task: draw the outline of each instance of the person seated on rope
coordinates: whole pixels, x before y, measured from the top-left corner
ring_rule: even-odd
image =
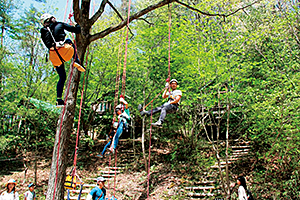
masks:
[[[64,43],[66,43],[72,45],[74,49],[74,65],[79,71],[84,72],[85,68],[81,65],[77,55],[75,46],[71,40],[69,39],[65,39],[66,34],[65,31],[66,30],[70,32],[76,33],[80,33],[81,29],[79,25],[72,26],[68,24],[60,22],[57,22],[55,17],[50,14],[46,13],[41,16],[40,21],[43,26],[40,30],[42,40],[47,48],[50,50],[53,50],[57,48],[64,47],[58,45],[64,45]],[[59,80],[57,84],[57,106],[60,107],[64,106],[64,102],[62,99],[63,88],[66,80],[66,73],[64,65],[64,63],[63,63],[59,66],[54,66],[59,76]],[[55,42],[53,39],[54,36]]]
[[[113,154],[114,154],[118,144],[119,140],[120,137],[123,132],[123,130],[128,131],[128,126],[127,122],[130,120],[130,113],[128,108],[128,104],[124,99],[123,95],[121,95],[120,100],[120,104],[115,109],[115,111],[118,116],[118,124],[117,131],[113,139],[111,146],[108,150]],[[123,113],[122,114],[122,109],[124,106],[125,104],[125,109]]]
[[[113,128],[110,133],[108,137],[109,137],[109,141],[105,146],[103,150],[99,156],[97,156],[102,158],[105,157],[105,153],[107,148],[108,147],[110,146],[114,136],[117,130],[118,124],[118,122],[114,122],[113,124]]]
[[[106,189],[104,188],[105,184],[105,180],[106,181],[103,177],[98,177],[97,180],[97,186],[92,189],[88,195],[86,199],[87,200],[104,200],[106,195]]]
[[[144,110],[140,111],[141,116],[148,115],[146,116],[151,116],[151,113],[154,114],[158,112],[161,112],[158,122],[152,123],[152,125],[158,127],[162,127],[162,125],[166,116],[167,113],[171,113],[177,111],[178,108],[180,103],[180,100],[182,96],[182,92],[179,90],[177,90],[178,82],[176,79],[172,79],[169,84],[167,81],[165,88],[165,90],[163,93],[162,98],[168,98],[168,102],[164,103],[162,106],[155,108],[151,111],[152,110],[148,111]],[[142,109],[142,105],[140,104],[138,108],[140,110]],[[169,87],[173,90],[169,92],[168,90]]]

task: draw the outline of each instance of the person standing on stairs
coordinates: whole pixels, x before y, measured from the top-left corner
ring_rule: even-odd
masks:
[[[141,116],[148,115],[146,116],[151,116],[151,113],[154,114],[158,112],[160,112],[161,113],[158,121],[154,123],[152,123],[152,125],[158,127],[162,127],[162,125],[166,116],[167,112],[168,113],[176,112],[179,106],[181,97],[182,97],[182,92],[179,90],[177,90],[178,85],[178,81],[176,79],[172,79],[169,84],[168,81],[165,86],[165,89],[163,93],[162,98],[164,99],[168,98],[168,102],[164,103],[162,106],[155,108],[151,111],[141,110],[142,109],[142,105],[140,104],[138,107],[138,109],[142,111],[140,111]],[[169,92],[168,89],[170,88],[173,90]]]
[[[128,130],[128,122],[131,118],[130,117],[130,113],[128,108],[128,104],[125,100],[123,96],[124,95],[121,95],[119,100],[121,104],[120,103],[117,107],[116,105],[115,111],[118,116],[118,126],[117,131],[113,139],[111,146],[108,150],[113,154],[114,154],[118,144],[119,140],[120,137],[124,130],[127,132]],[[125,108],[123,113],[122,111],[125,105]]]
[[[73,46],[74,50],[74,56],[73,54],[74,61],[74,65],[79,71],[84,72],[85,68],[81,65],[77,54],[76,48],[72,41],[69,39],[65,39],[66,34],[65,31],[66,30],[73,33],[77,33],[77,34],[81,32],[81,29],[79,25],[72,26],[68,24],[60,22],[57,22],[55,17],[50,14],[46,13],[41,16],[40,21],[43,26],[40,31],[42,40],[47,48],[50,50],[56,50],[56,53],[59,48],[64,48],[64,43],[69,44]],[[54,66],[59,76],[59,80],[57,84],[57,107],[61,107],[64,106],[64,102],[62,99],[63,88],[66,80],[66,74],[64,64],[63,62],[60,66]]]
[[[6,189],[4,192],[0,193],[0,200],[19,200],[19,195],[17,191],[16,190],[16,186],[17,184],[15,180],[14,179],[10,179],[5,185]]]
[[[247,191],[246,180],[243,176],[239,176],[237,179],[237,183],[239,186],[238,190],[238,194],[239,200],[248,200],[247,194],[246,191]]]
[[[89,194],[88,195],[86,199],[87,200],[105,200],[106,193],[106,189],[104,188],[105,184],[105,180],[106,181],[103,177],[98,177],[97,180],[97,186],[93,188]]]
[[[112,129],[108,137],[109,137],[109,141],[105,146],[103,150],[100,155],[97,156],[101,158],[105,157],[105,153],[107,148],[111,145],[113,138],[116,133],[118,125],[118,122],[114,122],[113,125]]]

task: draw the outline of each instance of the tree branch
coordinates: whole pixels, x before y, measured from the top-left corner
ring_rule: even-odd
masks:
[[[187,7],[187,8],[202,14],[202,15],[211,16],[216,16],[227,17],[232,15],[238,12],[239,11],[251,6],[259,2],[261,0],[258,0],[246,6],[240,8],[236,10],[235,11],[228,14],[218,14],[220,13],[214,14],[205,12],[190,6],[189,5],[179,1],[180,0],[175,0],[175,2],[186,7]]]
[[[108,0],[102,0],[101,4],[99,8],[96,13],[91,17],[93,18],[91,18],[89,23],[90,27],[96,22],[99,17],[103,14],[104,10],[105,7],[108,2]]]
[[[149,25],[153,26],[155,24],[150,22],[144,18],[139,18],[136,20],[142,20],[149,24]]]
[[[136,19],[137,19],[142,16],[150,12],[151,11],[161,7],[170,3],[174,2],[176,0],[162,0],[156,4],[149,6],[146,8],[140,11],[129,17],[129,23]],[[125,19],[119,24],[115,26],[110,27],[100,32],[95,34],[90,37],[90,42],[94,41],[100,38],[103,38],[109,34],[118,30],[119,30],[125,26],[126,26],[127,22],[127,19]]]
[[[121,20],[124,21],[123,17],[121,15],[118,11],[112,4],[110,1],[107,2],[109,5],[116,13]],[[134,35],[130,28],[128,26],[128,29],[132,35]]]

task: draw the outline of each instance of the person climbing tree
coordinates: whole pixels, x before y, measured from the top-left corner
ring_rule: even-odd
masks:
[[[127,133],[128,129],[128,125],[127,123],[129,119],[130,121],[130,113],[128,108],[128,104],[124,99],[123,95],[121,95],[120,100],[121,105],[120,103],[117,107],[116,105],[115,111],[118,116],[118,126],[117,131],[113,139],[111,146],[108,150],[113,154],[114,154],[118,144],[119,140],[120,137],[123,132],[124,128]],[[124,106],[125,104],[125,109],[123,113],[122,114],[122,109]]]
[[[162,106],[152,109],[154,110],[147,111],[142,109],[142,105],[140,104],[138,107],[138,109],[142,111],[140,111],[141,116],[148,115],[146,116],[151,116],[151,113],[154,114],[158,112],[161,112],[158,122],[152,123],[152,125],[158,127],[162,127],[162,125],[166,116],[167,113],[171,113],[176,111],[178,109],[182,95],[182,92],[179,90],[177,90],[178,85],[178,81],[175,79],[170,80],[172,81],[166,83],[164,92],[163,93],[162,98],[164,99],[168,98],[168,102],[164,103]],[[169,88],[173,89],[171,90],[173,91],[168,91]]]
[[[17,191],[16,190],[16,186],[17,184],[15,180],[13,179],[11,179],[5,184],[6,190],[0,194],[0,200],[19,200],[19,195]]]
[[[107,148],[110,146],[114,136],[117,130],[118,124],[118,122],[114,122],[113,125],[112,130],[111,130],[109,135],[108,138],[109,136],[109,141],[105,146],[103,150],[99,156],[100,157],[102,158],[105,157],[105,153]]]
[[[40,31],[42,39],[45,45],[49,49],[50,55],[50,59],[52,62],[59,76],[59,80],[57,84],[57,106],[60,107],[64,106],[64,102],[62,99],[63,88],[66,80],[66,73],[64,65],[65,60],[62,57],[61,53],[59,53],[60,50],[67,49],[67,46],[71,48],[71,55],[74,59],[74,65],[79,71],[84,72],[85,68],[81,65],[76,52],[76,47],[70,39],[65,39],[66,34],[64,30],[75,33],[80,33],[81,29],[79,25],[72,26],[68,24],[60,22],[57,22],[55,17],[50,14],[46,13],[41,16],[40,21],[43,26]],[[51,59],[52,52],[59,60],[54,63]]]
[[[93,188],[89,194],[88,195],[86,199],[87,200],[104,200],[106,195],[106,189],[104,188],[105,184],[105,180],[106,181],[103,177],[98,177],[97,180],[97,186]]]

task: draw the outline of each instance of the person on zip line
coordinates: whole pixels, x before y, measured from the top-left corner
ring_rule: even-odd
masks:
[[[111,144],[115,134],[116,134],[116,133],[118,126],[118,122],[114,122],[113,125],[112,129],[108,137],[109,137],[109,141],[105,146],[103,150],[100,155],[97,156],[101,158],[105,157],[106,150]]]
[[[177,90],[178,85],[178,81],[175,79],[170,80],[172,81],[166,83],[164,92],[163,93],[162,98],[164,99],[168,98],[168,102],[165,103],[161,106],[153,109],[153,110],[148,111],[141,109],[143,108],[141,104],[138,107],[138,109],[142,111],[140,111],[141,116],[146,116],[144,115],[151,116],[151,112],[153,114],[160,112],[160,116],[158,121],[154,123],[152,123],[153,126],[161,128],[167,113],[171,113],[176,112],[179,106],[182,95],[182,92],[179,90]],[[170,88],[173,90],[169,92],[168,89]]]
[[[125,100],[123,96],[124,95],[121,95],[120,100],[121,105],[120,103],[117,107],[116,105],[115,111],[118,117],[118,124],[117,131],[112,141],[111,146],[108,150],[110,151],[110,153],[114,154],[118,144],[119,140],[120,137],[124,130],[127,132],[128,132],[128,122],[131,118],[130,117],[130,113],[128,108],[128,104]],[[123,112],[121,111],[124,110]],[[124,108],[125,106],[125,110]]]
[[[81,64],[78,57],[75,45],[70,39],[65,39],[66,34],[64,30],[74,33],[80,33],[82,28],[77,24],[74,26],[61,22],[57,22],[55,17],[51,14],[45,13],[40,17],[40,21],[43,26],[40,30],[42,40],[45,45],[49,50],[50,54],[50,60],[53,62],[51,59],[51,51],[56,52],[59,59],[59,63],[63,63],[57,66],[53,64],[59,76],[59,80],[57,84],[57,107],[61,107],[64,106],[64,102],[62,98],[63,89],[66,79],[66,73],[64,65],[64,60],[58,52],[66,47],[65,44],[68,44],[73,47],[71,53],[74,59],[74,65],[79,71],[84,72],[85,68]]]

